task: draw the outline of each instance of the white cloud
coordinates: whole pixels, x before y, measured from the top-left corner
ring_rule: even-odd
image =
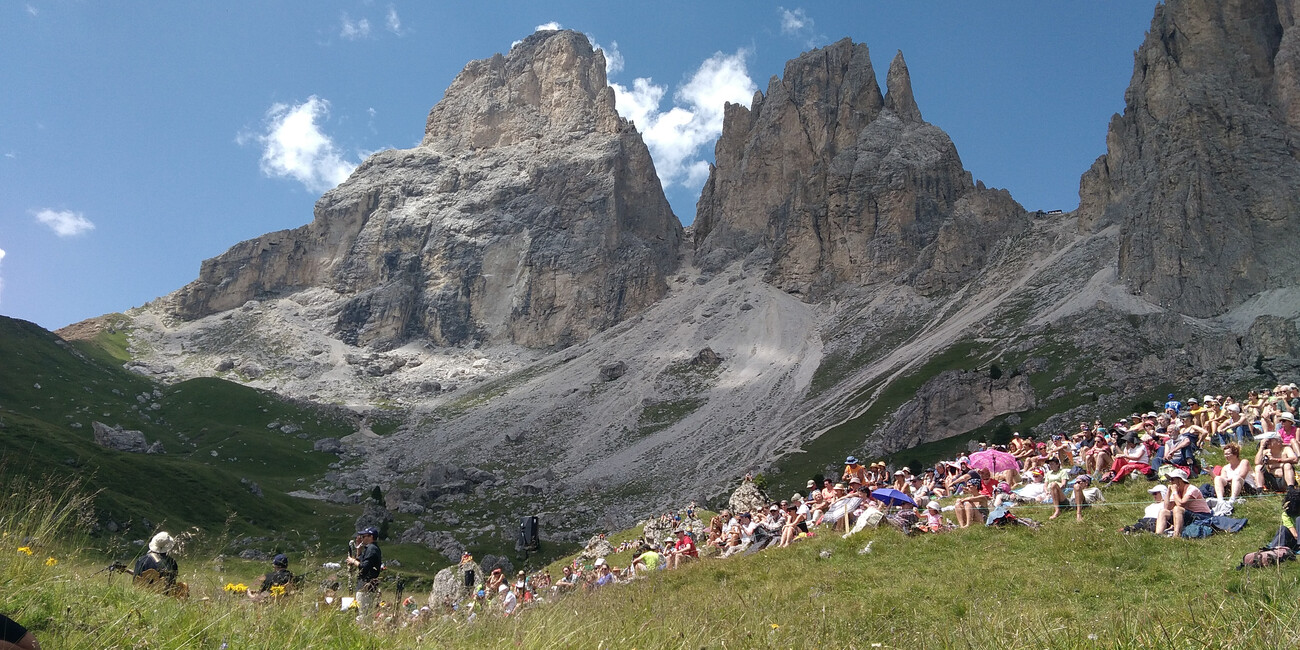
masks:
[[[402,29],[402,24],[394,5],[389,5],[386,16],[386,26],[389,31],[399,36],[403,34]]]
[[[31,4],[26,4],[25,7],[27,13],[32,16],[37,16],[39,12],[38,8]]]
[[[299,181],[310,190],[323,192],[344,181],[357,165],[344,159],[332,139],[321,131],[318,121],[324,121],[329,116],[329,102],[314,95],[299,105],[275,104],[267,111],[265,133],[254,137],[264,147],[260,164],[261,171],[268,177],[286,177]],[[242,134],[236,139],[241,145],[249,140],[249,135]]]
[[[368,19],[362,18],[356,21],[352,21],[346,12],[341,15],[341,21],[340,36],[349,40],[357,40],[369,37],[371,28]]]
[[[539,25],[535,27],[535,31],[559,30],[563,28],[561,24],[555,21],[552,21]]]
[[[37,220],[50,228],[58,237],[69,237],[83,234],[94,229],[95,225],[89,220],[84,217],[83,213],[64,210],[58,211],[47,209],[34,212]]]
[[[660,104],[667,89],[646,78],[635,79],[630,89],[619,84],[610,84],[615,92],[618,111],[622,116],[635,122],[652,154],[661,181],[665,187],[675,184],[693,188],[698,187],[707,179],[708,163],[700,158],[700,149],[714,141],[721,134],[725,103],[730,102],[748,106],[757,87],[747,73],[746,60],[749,53],[743,49],[730,55],[719,52],[702,63],[689,80],[677,90],[673,97],[674,106],[666,112],[660,112]]]
[[[818,35],[815,30],[815,21],[801,8],[790,10],[781,7],[777,7],[781,17],[781,34],[803,41],[807,47],[814,47],[819,40],[824,40],[824,36]]]
[[[778,10],[781,14],[781,32],[786,35],[795,36],[800,35],[806,30],[810,30],[815,22],[807,16],[803,9],[797,8],[792,11],[788,10],[783,7],[778,7]]]

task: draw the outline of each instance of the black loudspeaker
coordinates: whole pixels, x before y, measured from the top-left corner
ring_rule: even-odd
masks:
[[[467,588],[472,588],[475,583],[475,573],[473,569],[468,569],[464,571],[464,586]]]
[[[520,530],[517,545],[520,549],[527,550],[536,550],[539,546],[539,524],[538,517],[534,516],[528,516],[522,518],[520,525]]]

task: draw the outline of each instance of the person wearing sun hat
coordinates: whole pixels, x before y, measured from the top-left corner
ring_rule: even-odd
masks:
[[[170,554],[174,550],[176,541],[168,532],[162,531],[153,536],[148,545],[148,552],[137,560],[132,571],[137,585],[158,589],[168,593],[176,589],[179,570],[177,561]]]
[[[845,463],[846,466],[842,474],[842,481],[848,482],[855,477],[861,482],[865,483],[867,478],[867,469],[861,465],[856,457],[851,455],[846,458]]]
[[[1283,443],[1277,431],[1258,434],[1255,439],[1261,441],[1254,460],[1255,469],[1254,474],[1256,486],[1261,490],[1279,492],[1295,485],[1295,466],[1300,460],[1292,447]]]
[[[1172,523],[1172,537],[1180,537],[1186,524],[1212,516],[1211,510],[1197,487],[1189,484],[1187,472],[1179,468],[1168,473],[1169,485],[1168,493],[1164,497],[1164,509],[1168,514],[1157,519],[1155,533],[1159,535],[1164,534],[1169,525],[1168,520]]]

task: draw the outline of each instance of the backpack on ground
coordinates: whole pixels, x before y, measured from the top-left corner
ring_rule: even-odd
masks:
[[[1246,554],[1237,568],[1240,569],[1245,567],[1258,568],[1276,566],[1285,561],[1295,560],[1295,552],[1285,545],[1273,548],[1268,548]]]

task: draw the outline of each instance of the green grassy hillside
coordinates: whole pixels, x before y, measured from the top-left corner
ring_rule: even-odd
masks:
[[[122,368],[114,348],[70,344],[31,323],[0,317],[0,423],[0,466],[6,474],[59,482],[70,476],[85,476],[86,488],[97,493],[94,505],[97,521],[119,523],[125,538],[138,538],[153,533],[143,520],[177,530],[193,527],[236,534],[281,537],[295,535],[311,538],[310,531],[327,530],[349,531],[356,510],[288,497],[285,493],[303,487],[302,481],[321,475],[337,457],[311,450],[315,439],[351,434],[349,423],[311,408],[289,403],[269,394],[218,379],[197,379],[166,387]],[[132,454],[105,449],[94,443],[93,421],[143,432],[148,442],[161,441],[166,454]],[[292,435],[267,427],[270,423],[293,424],[302,430]],[[259,485],[263,496],[254,495],[252,484]],[[101,531],[108,546],[113,543],[106,531]]]
[[[1239,557],[1269,540],[1278,522],[1279,500],[1275,495],[1242,503],[1237,514],[1252,520],[1242,533],[1192,540],[1120,534],[1117,529],[1139,517],[1147,483],[1139,481],[1107,490],[1109,504],[1090,509],[1081,523],[1068,516],[1049,523],[1046,512],[1022,510],[1021,514],[1045,521],[1041,528],[978,528],[907,537],[888,526],[845,540],[825,530],[790,547],[722,560],[706,559],[628,583],[530,605],[508,619],[489,607],[470,622],[463,611],[414,619],[390,607],[375,621],[359,627],[351,614],[320,606],[322,571],[312,571],[304,590],[271,603],[255,603],[225,590],[227,583],[253,584],[265,565],[219,561],[191,547],[180,553],[182,577],[191,586],[190,600],[180,601],[132,588],[124,576],[96,572],[103,567],[80,553],[85,538],[77,516],[87,503],[76,491],[64,493],[5,480],[5,493],[23,495],[0,504],[0,609],[30,627],[46,647],[73,648],[313,648],[846,648],[1274,648],[1287,645],[1300,618],[1300,601],[1295,599],[1300,563],[1267,569],[1235,570]],[[293,569],[315,566],[321,558],[292,555]],[[389,603],[424,595],[389,591],[383,597]]]

